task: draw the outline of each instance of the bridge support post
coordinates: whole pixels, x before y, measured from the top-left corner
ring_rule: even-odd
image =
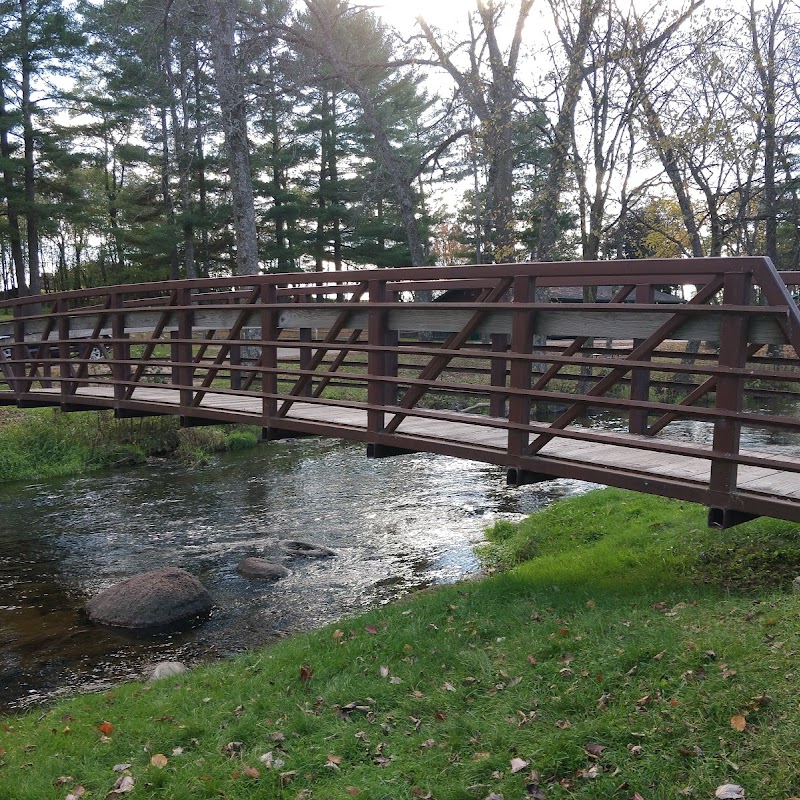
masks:
[[[506,388],[507,376],[507,358],[491,357],[490,362],[490,380],[492,388],[499,387]],[[490,395],[490,415],[494,417],[506,417],[506,403],[508,395],[502,392],[492,391]],[[504,354],[508,351],[509,341],[507,334],[490,334],[491,352]]]
[[[535,329],[535,313],[526,308],[512,311],[511,352],[518,355],[531,355],[533,350],[533,337]],[[509,423],[519,426],[530,426],[531,397],[521,394],[510,394],[508,417]],[[511,363],[510,372],[510,388],[520,390],[530,390],[532,385],[532,361],[516,357]],[[532,303],[535,299],[535,279],[531,276],[524,275],[515,277],[513,285],[513,302],[523,304]],[[508,427],[508,453],[512,460],[526,454],[530,436],[528,430]]]
[[[374,443],[367,444],[367,457],[371,459],[379,459],[415,453],[419,451],[409,449]]]
[[[261,374],[262,400],[262,429],[265,433],[270,430],[272,420],[277,417],[278,407],[277,342],[279,334],[278,321],[278,313],[274,306],[277,302],[277,289],[274,283],[263,283],[261,287],[260,300],[261,304],[268,307],[261,310],[262,349],[261,362],[264,370]]]
[[[718,529],[727,529],[752,520],[758,518],[759,515],[752,514],[735,509],[725,508],[715,508],[713,507],[708,509],[708,527]]]
[[[114,293],[111,298],[110,305],[113,343],[111,348],[113,357],[111,369],[114,386],[114,397],[117,402],[126,399],[127,385],[131,377],[130,357],[131,351],[128,341],[129,337],[125,330],[125,324],[122,294]]]
[[[714,423],[713,447],[710,482],[709,486],[712,497],[728,496],[736,491],[738,464],[733,458],[720,459],[713,456],[718,453],[735,456],[739,452],[741,428],[741,414],[743,407],[743,378],[737,374],[722,374],[717,377],[716,398],[716,409],[725,412],[726,416],[717,418]],[[745,367],[747,362],[748,328],[749,318],[744,314],[725,314],[720,325],[720,347],[718,363],[722,367],[741,369]],[[750,273],[726,273],[723,292],[723,305],[746,306],[752,302],[752,279]]]
[[[14,316],[13,326],[14,332],[14,342],[11,348],[12,360],[10,367],[11,374],[13,378],[11,382],[12,388],[19,399],[21,395],[24,383],[23,379],[25,371],[25,361],[27,357],[27,346],[25,340],[25,323],[22,317],[24,306],[15,306],[13,314]]]
[[[369,433],[375,435],[383,432],[385,425],[386,384],[381,378],[385,377],[387,370],[387,357],[385,351],[370,349],[368,353],[367,390],[369,408],[367,412]],[[381,308],[370,308],[368,315],[368,343],[371,348],[388,346],[387,311]],[[387,302],[386,280],[374,280],[369,282],[368,288],[370,304]]]
[[[70,361],[70,320],[68,307],[66,299],[58,299],[56,303],[56,312],[58,316],[58,353],[60,398],[63,409],[69,404],[69,399],[75,388],[72,384],[73,373]]]
[[[640,368],[632,370],[630,388],[630,400],[646,403],[650,400],[650,371]],[[644,408],[632,408],[629,413],[629,431],[633,434],[645,434],[648,428],[648,409]],[[653,284],[641,284],[636,287],[635,302],[649,304],[654,302],[655,294]],[[633,344],[634,349],[638,347],[643,343],[643,339],[634,339]]]
[[[193,312],[191,308],[192,302],[191,289],[181,287],[178,291],[178,308],[177,312],[178,324],[178,341],[176,346],[180,364],[177,368],[180,391],[180,404],[182,408],[187,409],[192,405],[194,372],[192,338]]]
[[[525,470],[520,468],[512,467],[507,470],[507,485],[517,487],[554,480],[554,476]]]

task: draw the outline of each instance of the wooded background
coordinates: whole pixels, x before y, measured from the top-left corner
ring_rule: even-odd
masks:
[[[281,271],[540,260],[766,254],[784,269],[800,269],[800,6],[796,0],[740,0],[711,8],[702,1],[630,3],[619,0],[476,0],[444,31],[419,18],[413,30],[393,31],[372,8],[347,0],[197,0],[94,1],[20,0],[0,2],[0,158],[3,196],[0,218],[0,287],[7,294],[171,278]]]

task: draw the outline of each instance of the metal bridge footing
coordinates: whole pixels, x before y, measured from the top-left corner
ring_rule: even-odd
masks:
[[[517,487],[554,480],[554,476],[541,473],[537,473],[512,467],[507,470],[507,485]]]
[[[708,526],[717,529],[726,529],[756,519],[759,515],[749,513],[734,509],[725,509],[712,507],[708,509]]]
[[[377,459],[415,453],[419,451],[380,444],[369,443],[367,446],[367,457]]]

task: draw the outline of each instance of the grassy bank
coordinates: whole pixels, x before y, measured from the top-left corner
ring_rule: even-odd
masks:
[[[258,430],[241,426],[219,426],[181,429],[175,417],[155,417],[121,420],[114,419],[112,412],[82,412],[65,414],[55,409],[6,410],[0,421],[0,481],[28,480],[71,475],[128,464],[140,463],[152,456],[171,456],[188,463],[202,461],[214,452],[253,446],[258,442]]]
[[[800,526],[760,520],[723,533],[706,530],[703,509],[613,489],[559,503],[517,527],[499,526],[489,557],[506,563],[529,558],[506,573],[475,583],[446,587],[245,656],[150,685],[126,684],[104,695],[76,697],[52,708],[2,720],[0,798],[39,799],[80,795],[104,798],[114,785],[134,787],[132,796],[171,798],[487,798],[711,798],[722,784],[740,784],[749,799],[783,800],[800,794],[795,754],[800,744],[800,717],[797,694],[800,598],[789,591],[791,570],[774,570],[782,554],[799,549]],[[743,584],[736,576],[742,558],[752,565]],[[756,591],[754,573],[769,583]]]

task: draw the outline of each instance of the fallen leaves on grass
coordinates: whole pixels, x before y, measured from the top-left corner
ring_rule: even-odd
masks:
[[[730,722],[731,728],[739,732],[743,732],[746,728],[747,724],[746,718],[740,715],[735,715],[731,717]]]
[[[113,732],[114,727],[111,723],[107,721],[103,721],[97,728],[100,733],[109,738]]]
[[[121,775],[114,784],[112,788],[105,797],[105,800],[112,800],[122,794],[125,794],[133,791],[135,784],[134,778],[129,775]]]
[[[744,789],[740,785],[734,784],[726,784],[718,787],[715,792],[715,797],[719,800],[744,800],[745,796]]]
[[[263,754],[259,757],[259,761],[264,764],[267,769],[278,769],[284,765],[284,761],[282,759],[274,757],[273,752],[271,751]]]
[[[529,766],[530,762],[524,759],[518,758],[512,758],[510,762],[511,768],[511,773],[514,774],[521,771]]]
[[[160,769],[164,767],[168,764],[168,760],[166,756],[160,753],[157,753],[152,756],[150,760],[151,765]]]

